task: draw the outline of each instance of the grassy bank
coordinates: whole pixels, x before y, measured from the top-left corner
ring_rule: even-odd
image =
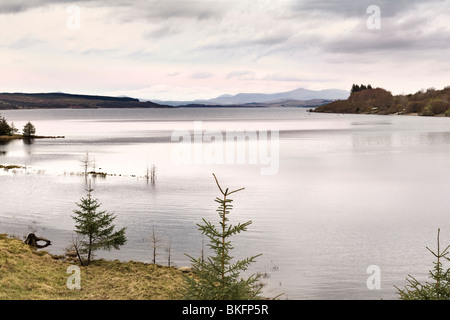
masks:
[[[67,279],[72,275],[66,273],[68,267],[77,263],[65,261],[44,251],[37,251],[24,244],[21,240],[7,237],[3,233],[0,237],[0,300],[11,299],[19,300],[30,299],[36,299],[45,300],[52,299],[78,300],[87,299],[91,300],[102,299],[122,300],[126,299],[141,300],[139,299],[155,300],[179,299],[178,292],[181,287],[183,279],[182,272],[175,268],[137,262],[125,262],[101,260],[95,261],[87,267],[81,267],[81,290],[69,290],[66,285]]]
[[[27,137],[23,135],[17,134],[16,134],[9,136],[5,135],[1,135],[0,137],[0,141],[21,140],[20,139],[24,140],[25,139],[55,139],[64,138],[64,136],[37,136]]]
[[[7,171],[9,170],[16,169],[22,169],[25,167],[14,165],[0,165],[0,169],[3,169]]]

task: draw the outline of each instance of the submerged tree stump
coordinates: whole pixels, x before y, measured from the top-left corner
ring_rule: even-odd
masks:
[[[51,241],[45,238],[41,237],[37,237],[34,233],[30,233],[27,237],[24,243],[36,248],[44,248],[51,245]],[[44,246],[37,243],[41,241],[45,242]]]

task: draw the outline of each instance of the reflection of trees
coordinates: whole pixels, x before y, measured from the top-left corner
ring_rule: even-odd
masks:
[[[0,151],[0,156],[3,156],[7,154],[12,148],[16,147],[20,147],[21,144],[28,147],[34,144],[34,139],[28,139],[0,139]],[[1,148],[3,146],[5,148]]]
[[[450,144],[450,132],[429,132],[425,134],[420,136],[420,139],[422,143],[427,144]]]
[[[381,134],[377,135],[373,134],[367,134],[358,135],[360,134],[355,134],[353,135],[352,136],[352,144],[355,149],[363,149],[373,147],[387,147],[392,146],[393,143],[393,139],[391,134]]]
[[[408,133],[404,133],[395,135],[382,133],[376,134],[352,134],[352,147],[356,150],[364,150],[389,147],[425,146],[450,145],[450,132],[428,132]]]
[[[30,145],[34,144],[34,139],[30,138],[25,138],[24,137],[23,142],[25,145]]]
[[[0,146],[8,145],[11,141],[12,140],[4,139],[0,139]]]
[[[11,143],[11,140],[7,139],[0,139],[0,146],[6,146]],[[4,156],[8,153],[7,152],[6,150],[1,150],[0,148],[0,156]]]

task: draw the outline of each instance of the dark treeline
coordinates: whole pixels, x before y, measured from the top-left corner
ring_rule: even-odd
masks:
[[[362,84],[360,86],[356,84],[353,84],[351,89],[351,93],[359,92],[360,91],[373,89],[371,85],[370,84],[366,86]]]
[[[74,109],[109,108],[169,108],[170,106],[161,105],[148,101],[141,101],[137,99],[125,97],[115,97],[82,95],[59,93],[39,93],[35,94],[21,93],[0,93],[0,110],[27,109],[51,109],[70,108]]]
[[[9,124],[5,118],[1,116],[0,117],[0,136],[9,136],[13,134],[14,132],[13,126]]]

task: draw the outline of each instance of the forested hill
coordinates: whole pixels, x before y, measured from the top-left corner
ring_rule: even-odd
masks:
[[[339,113],[384,114],[414,114],[424,116],[430,116],[441,115],[450,116],[450,85],[441,90],[437,90],[433,88],[419,91],[414,94],[402,95],[393,95],[388,91],[384,89],[361,86],[361,87],[353,85],[352,92],[347,100],[338,100],[315,109],[314,112]]]
[[[25,93],[0,93],[0,110],[15,109],[43,109],[66,108],[78,108],[82,109],[89,108],[156,108],[171,107],[158,104],[149,101],[145,102],[141,102],[137,99],[125,97],[113,97],[89,95],[81,95],[61,93],[37,93],[33,94]]]

